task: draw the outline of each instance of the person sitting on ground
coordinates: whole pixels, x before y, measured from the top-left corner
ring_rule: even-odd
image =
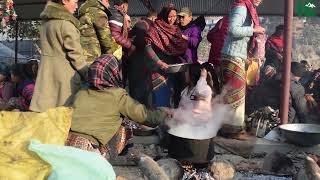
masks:
[[[266,43],[266,56],[265,54],[266,59],[263,70],[262,71],[262,80],[266,79],[264,78],[269,78],[281,71],[282,64],[283,60],[283,52],[284,44],[283,40],[284,36],[284,24],[283,26],[282,24],[277,26],[275,32],[268,39]]]
[[[307,84],[312,80],[313,74],[312,67],[308,62],[307,60],[301,60],[300,63],[305,67],[306,71],[306,72],[302,78],[300,79],[300,83],[306,88],[307,88]]]
[[[288,118],[288,122],[291,123],[306,123],[311,119],[307,118],[309,117],[308,112],[307,101],[305,97],[305,90],[304,88],[299,81],[306,71],[304,65],[298,62],[292,62],[291,65],[291,73],[290,94],[289,109]]]
[[[106,155],[107,158],[114,158],[122,152],[129,138],[127,133],[123,124],[123,118],[127,118],[136,122],[152,126],[160,125],[168,116],[166,109],[147,110],[145,106],[132,99],[122,87],[122,76],[120,63],[113,55],[103,55],[94,61],[89,68],[89,76],[88,76],[90,87],[79,91],[76,96],[73,106],[74,110],[72,120],[71,131],[67,145],[81,148],[87,150],[93,150],[93,147],[99,147],[101,153]],[[78,141],[82,141],[83,146],[76,145]]]
[[[5,108],[5,110],[10,110],[29,111],[29,109],[34,90],[35,86],[35,81],[32,79],[28,78],[26,71],[26,65],[24,64],[18,64],[14,66],[13,66],[11,70],[11,80],[17,85],[16,94],[18,98],[11,98]]]
[[[13,97],[14,93],[14,85],[10,80],[10,68],[6,65],[2,63],[0,65],[0,110],[2,110],[5,106],[9,100],[9,99]]]
[[[314,94],[315,98],[315,99],[319,104],[320,102],[320,90],[319,92],[320,86],[320,69],[318,69],[313,71],[311,77],[308,82],[307,82],[305,86],[306,92],[308,94]]]
[[[32,80],[36,81],[38,70],[39,65],[40,61],[37,59],[32,59],[28,60],[28,61],[25,66],[27,67],[25,67],[26,69],[26,75],[27,75],[29,79],[34,79]]]

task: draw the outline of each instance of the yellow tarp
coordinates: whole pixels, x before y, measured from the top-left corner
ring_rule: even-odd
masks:
[[[58,107],[60,108],[51,109],[44,113],[24,112],[0,112],[0,180],[38,180],[47,179],[51,172],[51,168],[49,164],[40,159],[36,154],[27,149],[31,139],[36,139],[42,142],[42,143],[63,145],[67,138],[71,122],[72,109],[63,107]]]

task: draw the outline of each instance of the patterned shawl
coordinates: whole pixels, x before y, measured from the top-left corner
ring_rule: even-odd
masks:
[[[101,56],[92,63],[89,68],[88,77],[90,85],[100,90],[102,90],[108,88],[117,88],[122,87],[122,75],[121,70],[120,63],[114,56],[107,54]]]
[[[156,47],[161,50],[164,54],[172,56],[176,56],[183,55],[185,52],[188,46],[187,41],[182,38],[182,33],[178,26],[176,25],[171,25],[166,22],[162,19],[157,19],[154,24],[150,28],[148,34],[147,32],[146,40],[147,44],[150,44]]]
[[[269,48],[272,48],[274,50],[278,53],[282,54],[283,52],[283,48],[284,44],[283,43],[283,39],[280,37],[276,35],[273,35],[269,38],[268,38],[266,46]]]

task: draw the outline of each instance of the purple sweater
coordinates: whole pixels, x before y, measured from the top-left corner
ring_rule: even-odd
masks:
[[[191,22],[193,24],[187,26],[184,30],[183,26],[181,29],[182,30],[182,34],[188,37],[189,38],[188,43],[188,48],[186,52],[186,55],[191,59],[193,63],[198,63],[198,59],[197,52],[198,47],[202,39],[201,32],[201,31],[200,27],[197,26]]]

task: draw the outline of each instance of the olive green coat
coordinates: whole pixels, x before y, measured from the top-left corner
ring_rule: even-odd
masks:
[[[80,43],[80,34],[77,28],[80,24],[78,20],[65,8],[62,5],[55,3],[49,1],[40,16],[42,20],[42,23],[40,32],[41,54],[41,60],[37,78],[36,81],[35,88],[30,108],[32,111],[41,112],[45,111],[50,108],[61,106],[68,106],[72,104],[74,95],[80,89],[80,78],[79,73],[86,77],[87,68],[84,55]]]

